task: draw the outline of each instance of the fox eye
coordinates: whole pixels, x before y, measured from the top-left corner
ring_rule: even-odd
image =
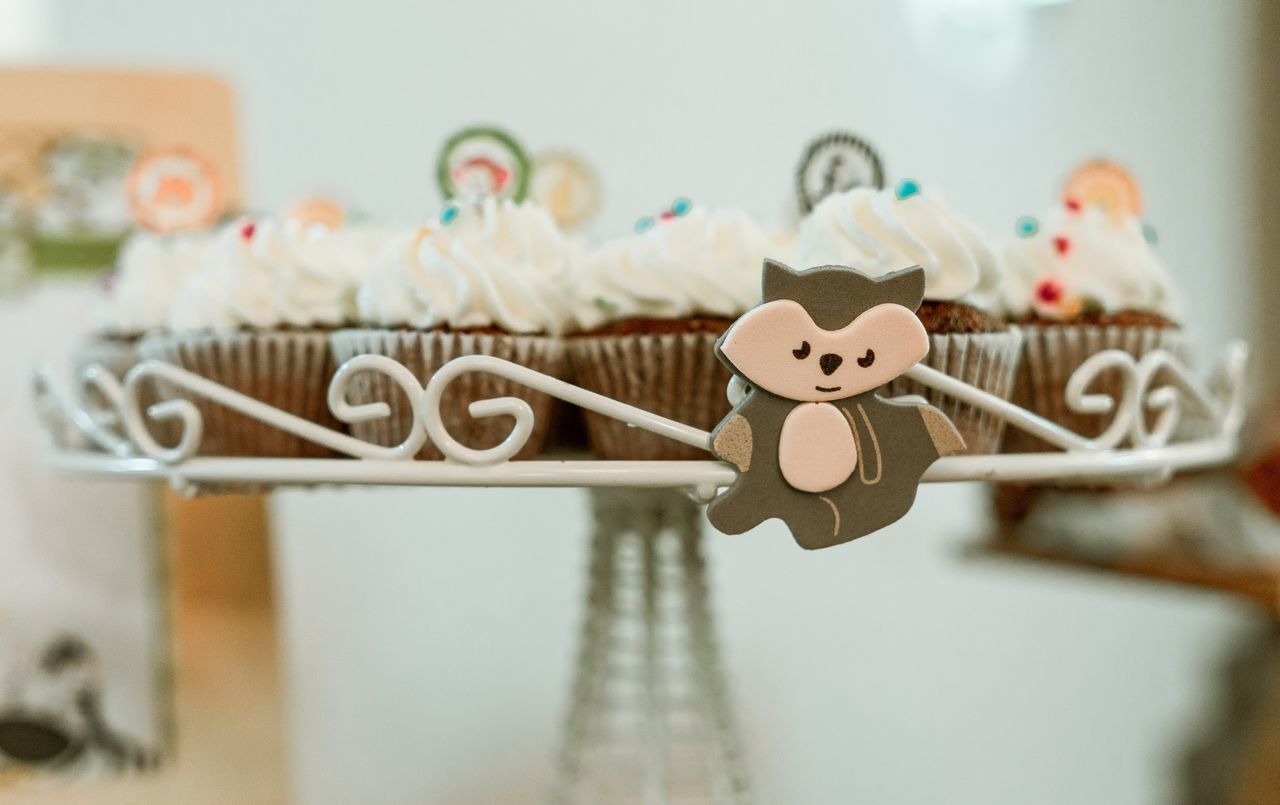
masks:
[[[857,362],[861,368],[868,368],[874,363],[875,357],[874,350],[868,349],[863,357],[858,358]]]
[[[800,348],[791,351],[795,358],[802,360],[808,357],[811,350],[809,342],[803,340]]]

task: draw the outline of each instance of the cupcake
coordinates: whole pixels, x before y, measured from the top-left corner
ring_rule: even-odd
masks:
[[[930,351],[923,363],[1002,399],[1010,397],[1021,346],[1021,334],[1005,322],[1001,307],[999,263],[986,238],[969,222],[913,180],[903,180],[892,190],[859,188],[826,197],[800,224],[796,243],[798,266],[848,265],[875,277],[917,264],[924,267],[926,278],[925,298],[917,314],[930,335]],[[887,385],[885,395],[919,394],[948,415],[964,438],[969,453],[995,453],[1003,436],[1004,421],[990,414],[903,377]]]
[[[1155,348],[1184,353],[1184,335],[1178,323],[1180,300],[1166,270],[1152,246],[1153,233],[1130,214],[1068,199],[1041,219],[1021,218],[1016,225],[1017,235],[997,245],[1005,276],[1004,296],[1010,316],[1025,332],[1023,367],[1018,378],[1015,403],[1089,438],[1102,432],[1112,416],[1104,414],[1081,414],[1068,409],[1064,392],[1070,376],[1089,357],[1104,349],[1121,349],[1139,358]],[[1120,380],[1108,373],[1097,380],[1090,390],[1119,397]],[[1022,450],[1044,448],[1038,439],[1020,434],[1010,447]]]
[[[146,337],[138,348],[143,357],[164,360],[272,406],[328,428],[341,429],[327,407],[327,387],[335,369],[329,338],[332,330],[353,320],[355,291],[359,276],[368,269],[379,237],[373,230],[337,228],[291,220],[282,222],[268,220],[258,223],[240,221],[223,227],[203,254],[199,268],[180,286],[166,318],[166,332]],[[197,404],[205,425],[199,452],[204,455],[294,457],[331,457],[332,451],[195,395],[178,392]]]
[[[106,283],[104,296],[93,308],[91,325],[93,336],[77,350],[77,363],[80,368],[93,364],[102,365],[121,380],[137,360],[136,347],[142,335],[164,329],[168,312],[182,284],[197,271],[209,240],[207,234],[194,232],[163,235],[139,230],[128,238],[116,260],[116,269]]]
[[[564,290],[580,248],[563,234],[545,209],[530,202],[516,202],[489,197],[476,203],[450,202],[432,225],[393,237],[379,255],[357,293],[358,327],[335,331],[331,339],[338,363],[361,354],[387,355],[409,368],[423,385],[451,358],[470,355],[488,355],[506,359],[551,376],[562,377],[565,372],[563,343],[559,337],[572,323],[572,309]],[[453,380],[442,399],[440,414],[450,435],[468,447],[485,450],[504,441],[513,426],[506,417],[474,418],[467,410],[472,401],[515,396],[529,403],[535,414],[533,433],[517,458],[531,458],[542,450],[554,414],[553,398],[490,374],[470,373]],[[413,410],[398,386],[382,375],[371,371],[353,378],[347,396],[351,403],[385,402],[391,409],[390,417],[352,424],[352,433],[365,441],[386,446],[401,443],[412,428]],[[441,453],[428,440],[418,457],[440,460]]]
[[[680,199],[658,217],[641,219],[634,234],[607,242],[587,257],[571,285],[579,332],[566,341],[577,384],[585,388],[703,430],[711,430],[730,409],[725,391],[731,375],[715,356],[714,343],[733,321],[761,300],[760,278],[764,258],[789,259],[790,243],[769,233],[744,212],[731,210],[710,211]],[[665,460],[708,458],[706,452],[603,416],[587,412],[588,439],[595,453],[605,459]]]

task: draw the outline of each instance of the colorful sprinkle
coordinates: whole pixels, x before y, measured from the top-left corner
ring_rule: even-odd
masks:
[[[252,221],[248,221],[243,223],[239,231],[241,238],[246,241],[251,241],[256,231],[256,223]]]
[[[653,228],[656,222],[655,218],[652,216],[645,216],[638,219],[635,223],[635,233],[643,233]]]
[[[1081,203],[1075,198],[1067,198],[1064,203],[1067,210],[1073,213],[1079,213],[1082,209]]]
[[[450,204],[445,207],[440,214],[440,220],[442,224],[448,225],[457,220],[460,214],[460,208],[454,204]]]
[[[1035,295],[1038,301],[1048,305],[1054,305],[1061,301],[1065,295],[1065,288],[1058,280],[1049,278],[1041,281],[1035,288]]]
[[[905,200],[921,193],[921,186],[915,179],[904,179],[897,184],[895,188],[896,197],[900,200]]]
[[[1158,233],[1155,227],[1149,224],[1144,223],[1142,226],[1142,230],[1143,236],[1148,243],[1154,246],[1158,244]]]
[[[1025,238],[1035,236],[1039,231],[1039,223],[1037,219],[1032,216],[1023,216],[1018,218],[1015,224],[1015,231],[1017,236]]]
[[[677,197],[672,203],[670,210],[675,216],[683,216],[689,213],[693,206],[692,201],[685,197]]]
[[[1053,244],[1057,252],[1061,256],[1066,256],[1071,246],[1070,240],[1064,236],[1055,236],[1053,239]]]

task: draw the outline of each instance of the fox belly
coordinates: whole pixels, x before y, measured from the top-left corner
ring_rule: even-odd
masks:
[[[858,456],[857,446],[851,425],[837,407],[828,403],[804,403],[795,407],[786,417],[781,429],[778,456],[779,467],[785,481],[795,489],[812,493],[825,492],[843,484],[855,472]]]

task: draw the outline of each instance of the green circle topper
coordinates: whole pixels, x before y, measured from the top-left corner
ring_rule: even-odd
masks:
[[[834,131],[817,138],[807,145],[796,170],[796,190],[801,212],[807,214],[826,196],[859,187],[885,188],[885,178],[882,160],[870,144],[857,135],[842,131]]]
[[[441,148],[436,167],[436,176],[439,187],[446,200],[458,197],[460,189],[455,178],[456,171],[471,163],[496,175],[506,171],[506,179],[493,193],[499,197],[521,201],[527,196],[531,172],[529,159],[524,149],[515,138],[502,129],[489,126],[478,126],[464,129],[450,136]],[[485,145],[497,153],[483,154]]]

